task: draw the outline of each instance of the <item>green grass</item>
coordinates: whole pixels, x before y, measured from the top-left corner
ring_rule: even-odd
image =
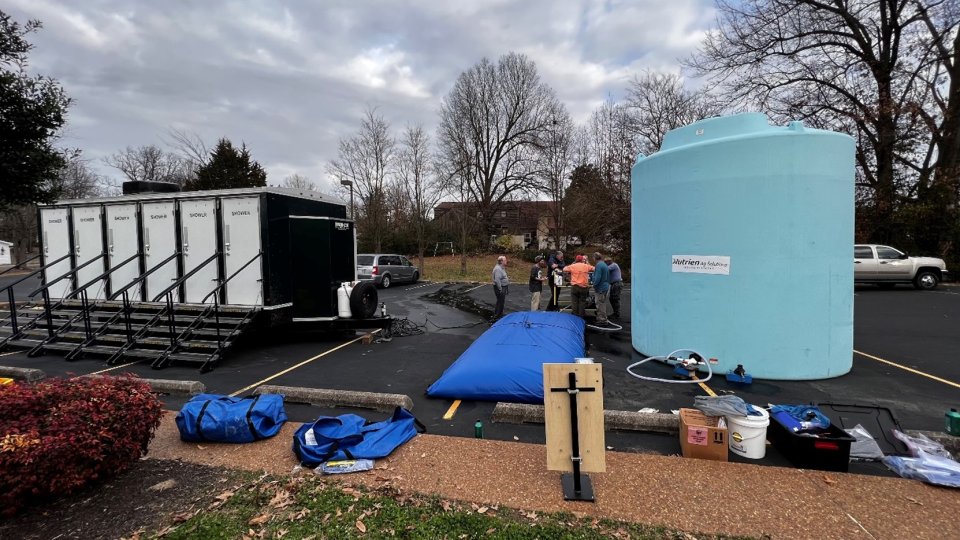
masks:
[[[466,274],[460,274],[460,256],[449,256],[425,257],[421,275],[426,279],[437,282],[454,281],[492,282],[492,271],[497,259],[497,254],[481,256],[468,256],[467,261],[467,269]],[[512,282],[527,282],[527,273],[532,263],[525,262],[508,256],[508,263],[507,272]]]
[[[184,539],[284,538],[308,540],[357,538],[460,539],[486,538],[499,539],[597,539],[606,538],[673,539],[709,538],[655,527],[575,516],[567,513],[547,514],[520,511],[494,506],[486,507],[444,500],[436,497],[409,496],[392,487],[371,491],[349,488],[310,477],[292,478],[265,478],[225,492],[219,498],[205,501],[196,509],[173,517],[170,525],[152,533],[152,538]]]

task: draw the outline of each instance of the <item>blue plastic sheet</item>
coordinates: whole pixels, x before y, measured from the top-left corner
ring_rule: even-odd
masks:
[[[427,390],[427,396],[441,398],[543,404],[543,363],[571,363],[585,354],[584,320],[563,312],[514,312],[501,319],[475,341]]]

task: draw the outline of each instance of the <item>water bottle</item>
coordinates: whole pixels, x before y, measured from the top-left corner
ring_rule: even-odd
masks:
[[[475,431],[475,438],[480,439],[484,438],[483,437],[483,425],[481,421],[477,420],[474,425]]]
[[[945,413],[945,429],[946,433],[956,436],[960,436],[960,412],[952,408]]]

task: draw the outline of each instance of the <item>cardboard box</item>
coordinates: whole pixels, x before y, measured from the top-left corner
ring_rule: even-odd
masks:
[[[715,417],[707,416],[697,409],[688,409],[682,408],[679,413],[680,419],[680,443],[683,457],[724,461],[728,460],[728,437],[727,429],[717,427],[721,417]]]

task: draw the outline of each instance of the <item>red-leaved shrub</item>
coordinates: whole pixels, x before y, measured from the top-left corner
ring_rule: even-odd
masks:
[[[10,516],[28,503],[77,491],[92,482],[109,477],[127,469],[146,452],[148,444],[160,422],[161,404],[147,384],[133,376],[108,377],[108,376],[72,379],[51,379],[32,384],[16,383],[0,387],[0,513]]]

